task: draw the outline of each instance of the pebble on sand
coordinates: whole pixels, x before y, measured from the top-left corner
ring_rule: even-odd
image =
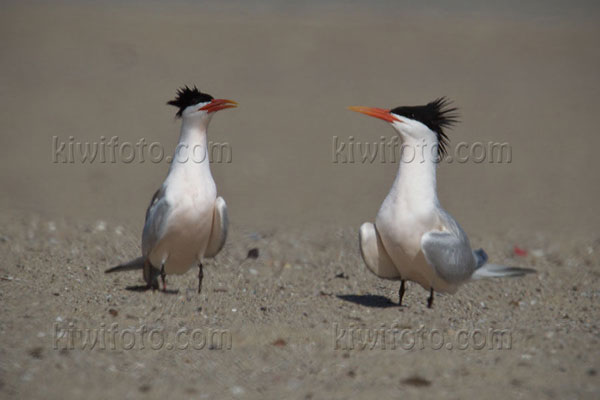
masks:
[[[431,381],[428,380],[419,376],[415,375],[410,377],[403,380],[402,379],[402,383],[412,386],[419,387],[426,387],[431,385]]]
[[[106,222],[101,220],[98,220],[95,226],[95,230],[99,232],[105,231],[106,229]]]

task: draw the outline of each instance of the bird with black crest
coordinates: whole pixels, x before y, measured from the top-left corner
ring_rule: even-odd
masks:
[[[445,98],[439,98],[425,105],[417,106],[404,106],[390,109],[356,106],[349,109],[387,121],[402,139],[402,151],[407,153],[401,155],[397,174],[390,191],[380,207],[374,223],[364,223],[359,229],[359,243],[362,257],[369,270],[379,277],[394,280],[400,280],[399,301],[401,306],[405,290],[405,281],[415,281],[429,292],[427,306],[432,307],[434,291],[454,293],[460,285],[471,280],[489,277],[520,276],[535,270],[525,268],[511,267],[488,263],[488,256],[482,249],[472,250],[469,239],[464,231],[451,215],[442,208],[438,199],[436,185],[436,167],[445,154],[449,140],[445,130],[457,122],[457,109]]]
[[[177,90],[176,98],[166,103],[177,108],[176,116],[182,120],[179,141],[166,178],[161,186],[155,193],[147,209],[142,237],[142,256],[104,272],[108,273],[142,269],[146,284],[145,289],[157,289],[159,275],[166,291],[165,276],[169,274],[183,274],[194,266],[198,266],[198,293],[201,291],[203,276],[203,259],[213,257],[223,248],[227,236],[228,222],[226,203],[222,197],[217,197],[217,188],[211,173],[207,145],[207,129],[215,112],[238,106],[234,100],[216,99],[194,87],[185,86]]]

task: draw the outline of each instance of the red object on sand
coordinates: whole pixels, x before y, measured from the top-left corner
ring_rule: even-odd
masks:
[[[527,256],[528,253],[527,250],[521,248],[516,245],[515,245],[513,250],[514,254],[514,255],[518,256],[523,257]]]

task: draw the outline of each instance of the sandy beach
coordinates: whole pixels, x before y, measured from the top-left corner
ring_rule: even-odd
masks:
[[[539,11],[529,4],[512,10],[462,7],[400,8],[382,1],[369,8],[353,2],[294,6],[271,2],[254,6],[180,3],[173,5],[104,4],[67,2],[56,5],[7,3],[0,17],[0,156],[0,398],[271,398],[325,399],[350,398],[597,398],[600,392],[600,293],[599,172],[594,163],[600,142],[595,119],[600,88],[599,9],[594,5],[555,6]],[[437,295],[432,310],[426,307],[427,291],[410,283],[403,307],[397,307],[399,283],[379,279],[365,269],[358,247],[358,227],[373,220],[399,166],[378,155],[364,162],[360,152],[366,144],[388,143],[396,134],[383,123],[346,110],[351,105],[386,107],[421,104],[447,95],[460,110],[461,122],[449,131],[451,159],[439,163],[438,192],[442,205],[461,223],[475,248],[483,247],[495,263],[535,268],[538,272],[520,279],[486,280],[465,285],[454,295]],[[166,278],[170,293],[128,291],[125,287],[143,284],[141,273],[105,275],[103,270],[139,255],[145,206],[166,175],[180,129],[174,108],[164,105],[183,84],[195,85],[214,96],[238,100],[239,108],[219,113],[210,124],[209,139],[228,148],[224,158],[210,165],[219,191],[229,205],[230,235],[222,253],[206,264],[203,292],[196,294],[196,272]],[[82,160],[77,143],[105,144],[114,136],[120,142],[117,160]],[[127,147],[142,139],[159,147],[165,157],[127,160]],[[507,145],[511,158],[496,159],[490,144]],[[250,249],[258,249],[258,258],[246,258]]]

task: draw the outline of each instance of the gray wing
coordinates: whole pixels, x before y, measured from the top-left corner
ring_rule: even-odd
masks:
[[[369,270],[377,276],[386,279],[401,279],[401,276],[387,252],[385,248],[375,225],[371,223],[363,223],[360,228],[359,233],[359,244],[362,258]]]
[[[205,257],[215,257],[220,252],[226,241],[228,230],[228,216],[226,203],[222,197],[218,197],[215,202],[215,207],[212,228],[207,248],[205,252]]]
[[[165,196],[165,187],[164,185],[156,191],[146,212],[145,223],[142,236],[142,253],[145,258],[149,256],[150,253],[162,236],[170,208]]]
[[[425,257],[429,264],[433,266],[440,277],[447,282],[455,284],[468,280],[471,276],[477,267],[477,263],[473,254],[468,238],[462,229],[454,219],[444,211],[440,210],[440,221],[446,230],[442,231],[430,231],[424,234],[421,240],[421,247]]]

